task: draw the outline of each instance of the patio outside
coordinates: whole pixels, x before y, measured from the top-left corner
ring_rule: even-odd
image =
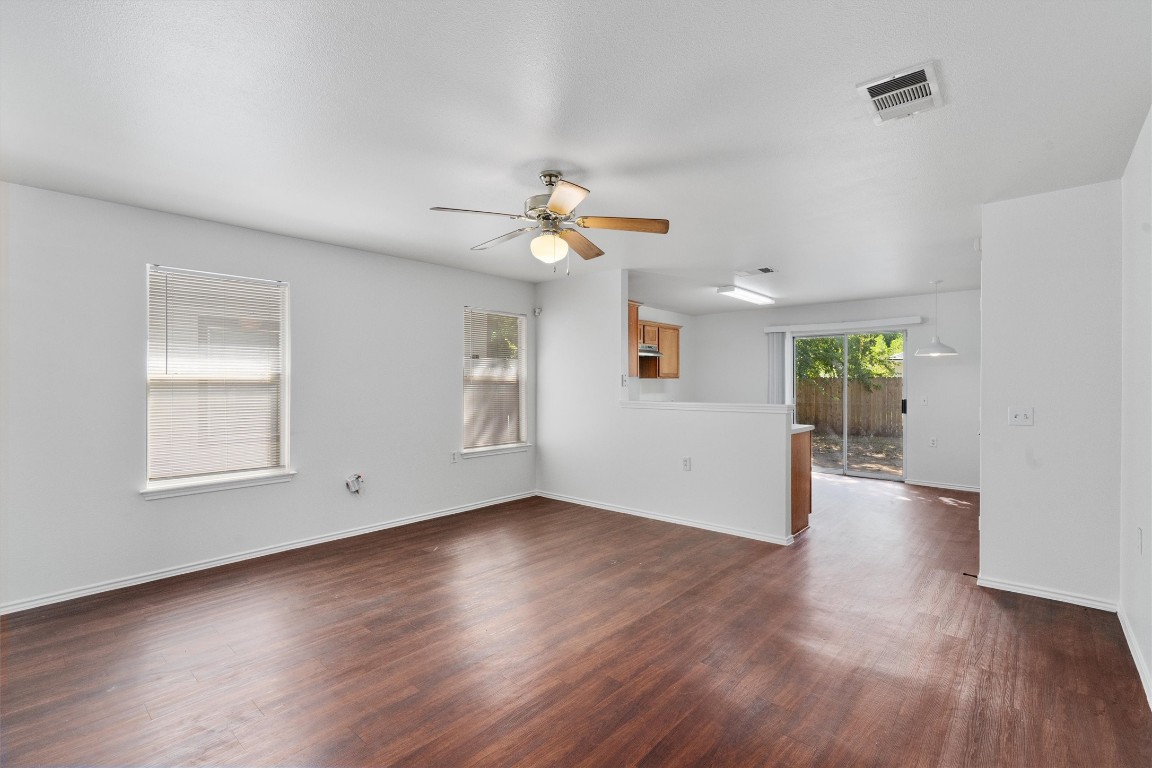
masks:
[[[872,333],[800,338],[795,339],[796,395],[796,419],[798,423],[813,424],[813,466],[817,469],[858,473],[898,479],[903,476],[903,420],[901,404],[903,395],[903,333]],[[847,431],[846,457],[842,445]]]

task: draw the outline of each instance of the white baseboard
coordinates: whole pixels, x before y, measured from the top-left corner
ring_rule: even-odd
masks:
[[[976,581],[978,586],[1043,598],[1106,611],[1116,613],[1119,605],[1113,602],[1078,594],[1054,590],[979,576]]]
[[[905,479],[905,484],[951,490],[979,493],[980,489],[979,486],[973,486],[926,481],[911,479]]]
[[[24,610],[194,572],[277,553],[397,527],[435,518],[453,515],[501,503],[537,496],[536,491],[531,491],[406,517],[381,523],[299,540],[174,567],[26,599],[13,601],[0,605],[0,615]]]
[[[791,545],[795,538],[790,535],[784,538],[751,531],[650,512],[542,491],[537,491],[537,495],[551,499],[568,502],[603,510],[622,513],[675,524],[687,526],[779,545]]]
[[[1123,607],[1122,605],[1117,612],[1123,632],[1138,672],[1150,707],[1152,707],[1152,670],[1149,666],[1149,660],[1145,658],[1137,641],[1134,630]]]

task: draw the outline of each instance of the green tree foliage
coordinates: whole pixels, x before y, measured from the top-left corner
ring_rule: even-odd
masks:
[[[895,354],[903,352],[903,335],[899,333],[874,333],[870,334],[854,334],[847,337],[848,354],[847,359],[849,380],[862,382],[868,389],[874,389],[873,379],[897,377],[902,375],[902,361],[891,359]],[[844,353],[841,337],[798,338],[795,343],[795,369],[797,379],[839,379],[844,365]]]
[[[500,315],[491,315],[489,330],[489,344],[490,354],[495,357],[500,357],[517,360],[519,351],[519,318]]]

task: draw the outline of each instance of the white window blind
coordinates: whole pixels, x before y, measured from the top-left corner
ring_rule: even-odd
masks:
[[[179,270],[150,265],[148,275],[148,352],[147,357],[148,481],[200,480],[262,470],[287,468],[286,395],[287,283]]]
[[[526,441],[524,410],[524,316],[466,308],[463,371],[464,418],[463,449],[481,449],[522,443]]]

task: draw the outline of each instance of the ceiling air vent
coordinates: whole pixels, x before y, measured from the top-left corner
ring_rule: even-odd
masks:
[[[769,267],[758,267],[754,268],[749,268],[736,271],[734,275],[746,277],[754,277],[766,274],[773,273],[775,270]]]
[[[943,102],[935,70],[934,62],[930,61],[913,67],[895,72],[857,85],[857,91],[868,101],[875,124],[879,124],[942,106]]]

